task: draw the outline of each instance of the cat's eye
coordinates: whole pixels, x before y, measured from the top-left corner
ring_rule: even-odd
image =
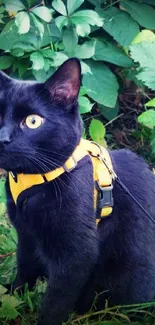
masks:
[[[40,116],[36,114],[31,114],[33,115],[29,115],[25,120],[24,123],[28,128],[33,129],[39,128],[43,123],[44,121],[43,117]]]

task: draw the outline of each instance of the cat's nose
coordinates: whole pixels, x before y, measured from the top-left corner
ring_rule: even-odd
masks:
[[[0,147],[4,147],[10,143],[11,141],[11,137],[9,133],[5,131],[7,130],[4,128],[5,129],[1,129],[0,134]]]
[[[0,139],[0,146],[5,146],[11,142],[10,138],[9,137],[7,138]]]

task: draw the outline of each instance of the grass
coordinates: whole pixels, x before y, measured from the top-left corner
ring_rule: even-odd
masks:
[[[31,293],[26,286],[23,296],[19,296],[17,292],[12,295],[7,293],[5,286],[6,283],[11,283],[14,279],[16,272],[16,250],[17,238],[15,229],[10,224],[6,215],[5,202],[4,185],[5,181],[3,177],[0,178],[0,284],[0,325],[37,325],[37,317],[43,294],[44,293],[46,284],[43,282],[38,281],[33,291]],[[94,308],[84,315],[80,316],[76,315],[72,315],[66,325],[123,325],[127,324],[136,325],[155,325],[155,302],[135,305],[109,307],[106,301],[104,310],[98,311]]]

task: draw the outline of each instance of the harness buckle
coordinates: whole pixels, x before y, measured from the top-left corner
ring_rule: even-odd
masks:
[[[68,173],[70,173],[77,165],[77,161],[74,156],[74,155],[73,153],[71,157],[74,163],[74,166],[70,168],[67,167],[65,163],[63,166],[63,169]]]
[[[98,192],[97,204],[96,217],[98,219],[102,219],[101,212],[104,207],[113,207],[114,203],[112,189],[113,191],[113,185],[106,186],[104,187],[100,186],[99,182],[97,180],[96,183],[96,188]]]
[[[16,184],[17,182],[17,174],[16,174],[12,172],[10,172],[10,174],[15,182]]]

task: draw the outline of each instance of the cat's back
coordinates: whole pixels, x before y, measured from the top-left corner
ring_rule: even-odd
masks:
[[[119,150],[114,150],[110,152],[111,158],[113,163],[113,167],[116,174],[123,183],[134,197],[147,211],[153,215],[155,220],[155,176],[151,170],[146,162],[139,156],[131,151],[127,149],[123,149]],[[129,194],[125,193],[125,191],[116,181],[114,185],[114,192],[116,200],[123,201],[125,202],[127,199],[133,205],[133,200]],[[138,208],[137,204],[135,208]]]

